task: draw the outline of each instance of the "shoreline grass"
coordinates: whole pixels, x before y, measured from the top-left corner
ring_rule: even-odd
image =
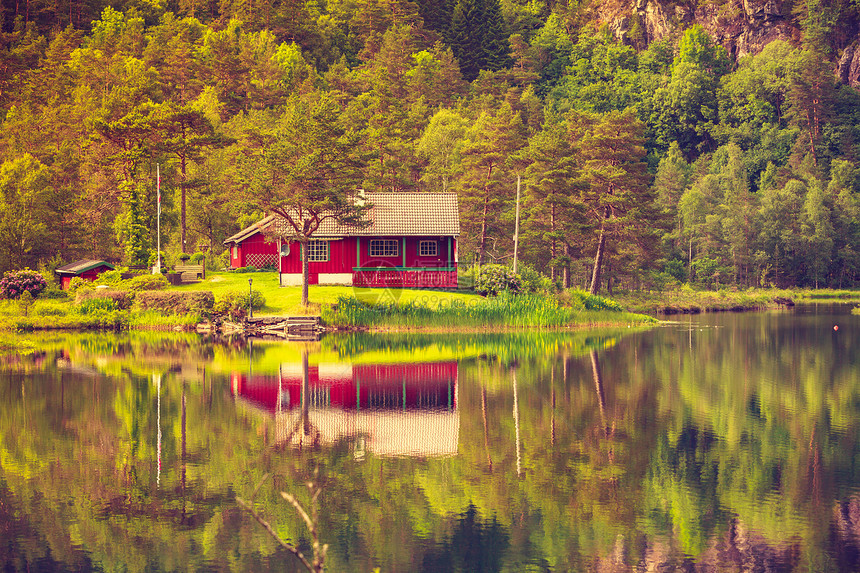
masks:
[[[555,297],[533,294],[512,295],[504,293],[496,297],[481,299],[472,304],[456,301],[433,308],[413,301],[405,304],[387,303],[368,304],[354,297],[341,297],[335,306],[325,308],[322,317],[326,323],[340,329],[366,328],[377,330],[443,330],[482,329],[568,328],[601,325],[636,325],[656,323],[656,319],[643,315],[624,312],[617,309],[589,309],[584,305],[562,305]]]
[[[860,291],[829,289],[764,289],[700,291],[684,286],[674,290],[613,293],[612,298],[593,297],[582,291],[572,290],[555,294],[522,294],[485,298],[474,293],[423,289],[378,289],[343,286],[311,285],[310,306],[300,305],[301,287],[280,287],[276,272],[245,273],[215,272],[205,280],[167,288],[166,292],[211,291],[216,301],[229,296],[240,299],[248,296],[250,288],[263,296],[265,303],[255,316],[321,315],[326,324],[337,330],[352,329],[439,332],[490,330],[497,332],[530,328],[557,329],[639,325],[655,322],[654,315],[724,311],[760,310],[780,307],[788,301],[799,303],[860,301]],[[0,301],[0,330],[13,331],[46,330],[191,330],[205,318],[204,314],[159,311],[87,309],[68,299],[37,299],[25,314],[18,301]]]

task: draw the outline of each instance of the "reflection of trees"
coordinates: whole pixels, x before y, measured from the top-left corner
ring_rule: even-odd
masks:
[[[111,379],[28,365],[47,374],[39,383],[7,375],[0,377],[0,460],[0,522],[22,531],[27,541],[5,550],[15,564],[47,555],[75,570],[92,564],[108,569],[128,560],[129,569],[143,569],[155,555],[161,569],[210,566],[260,570],[293,563],[233,504],[233,492],[247,495],[265,472],[274,474],[274,487],[261,489],[256,501],[281,535],[307,552],[311,546],[303,524],[277,492],[302,490],[314,467],[320,467],[320,531],[331,546],[327,560],[330,570],[434,570],[505,570],[756,569],[851,570],[860,554],[860,503],[856,494],[860,391],[850,329],[843,338],[822,337],[810,327],[789,330],[778,323],[763,328],[727,327],[726,332],[666,330],[619,339],[544,336],[505,339],[468,336],[462,343],[469,357],[460,364],[458,390],[460,418],[458,456],[443,459],[356,457],[349,442],[286,452],[267,445],[268,427],[235,408],[225,384],[210,373],[239,358],[239,350],[212,347],[205,375],[193,380],[167,366],[162,387],[163,469],[161,488],[156,484],[156,389],[145,374],[163,359],[156,342],[118,347],[102,341],[66,352],[73,362],[115,373]],[[255,349],[255,368],[280,363],[277,346]],[[180,340],[166,346],[189,357],[201,351]],[[135,362],[95,358],[119,350],[135,357]],[[433,344],[455,352],[454,337]],[[414,341],[414,355],[429,347]]]

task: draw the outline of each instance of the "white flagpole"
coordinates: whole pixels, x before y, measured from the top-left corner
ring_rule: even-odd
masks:
[[[160,164],[157,164],[157,261],[155,271],[155,273],[161,273],[160,241],[160,226],[161,204],[160,179]]]

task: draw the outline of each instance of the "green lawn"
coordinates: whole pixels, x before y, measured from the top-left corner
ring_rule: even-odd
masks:
[[[330,286],[310,285],[309,290],[310,306],[305,310],[301,305],[301,287],[279,287],[277,272],[236,273],[214,272],[207,272],[207,278],[203,281],[170,288],[178,290],[211,290],[216,298],[228,292],[249,293],[249,279],[253,279],[252,288],[264,296],[266,303],[259,315],[282,315],[319,314],[321,304],[335,304],[339,296],[353,296],[365,302],[393,302],[406,303],[414,301],[426,302],[428,306],[435,308],[439,303],[447,304],[454,300],[466,301],[483,299],[479,295],[444,291],[388,288],[362,288],[347,286]]]

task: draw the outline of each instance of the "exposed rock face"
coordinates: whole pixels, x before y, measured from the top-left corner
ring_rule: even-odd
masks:
[[[646,45],[678,34],[694,23],[698,23],[735,58],[757,53],[767,44],[775,39],[792,40],[799,39],[799,31],[790,20],[790,14],[785,14],[782,0],[741,0],[741,4],[716,5],[693,2],[674,3],[666,0],[636,0],[631,13],[601,14],[603,21],[607,22],[619,40]],[[638,23],[639,35],[633,35],[634,23]]]
[[[856,88],[860,87],[860,46],[856,40],[853,43],[848,45],[843,52],[838,65],[838,75],[842,83]]]

